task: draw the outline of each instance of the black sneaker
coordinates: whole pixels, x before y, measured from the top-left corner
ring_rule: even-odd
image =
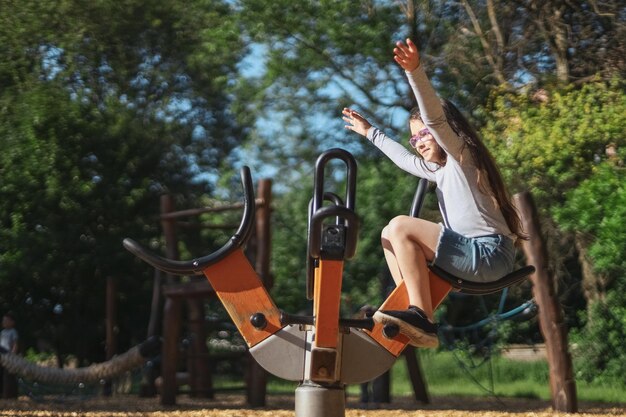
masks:
[[[393,324],[398,326],[400,332],[409,338],[409,344],[418,347],[436,348],[439,344],[437,334],[437,326],[430,321],[422,309],[412,305],[406,310],[379,310],[374,313],[373,320],[384,325]]]

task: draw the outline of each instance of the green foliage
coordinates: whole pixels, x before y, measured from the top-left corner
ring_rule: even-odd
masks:
[[[383,98],[387,89],[393,87],[393,78],[402,76],[399,68],[391,59],[389,47],[393,42],[394,31],[388,28],[398,28],[402,23],[397,5],[387,1],[374,5],[358,1],[338,2],[308,2],[244,0],[240,2],[242,26],[251,43],[249,59],[256,64],[256,72],[242,78],[236,87],[239,107],[254,127],[253,142],[261,151],[253,153],[255,162],[273,166],[279,165],[282,171],[299,171],[300,164],[313,162],[320,152],[334,146],[343,146],[347,149],[358,149],[354,136],[344,134],[341,119],[341,108],[356,104],[375,121],[388,120],[390,103]]]
[[[594,166],[601,160],[606,159],[605,147],[613,142],[620,149],[625,143],[623,117],[626,101],[620,82],[616,80],[611,83],[590,83],[577,90],[572,88],[550,94],[548,102],[543,104],[534,102],[527,96],[507,94],[494,95],[493,103],[488,109],[488,120],[481,132],[489,148],[496,157],[506,178],[516,191],[530,189],[542,208],[549,209],[563,204],[564,192],[576,188],[581,181],[589,177]]]
[[[416,103],[408,91],[404,74],[391,58],[395,41],[411,37],[420,49],[422,62],[440,94],[469,111],[484,104],[493,89],[504,85],[511,91],[527,83],[546,85],[554,83],[557,60],[568,83],[570,77],[579,80],[597,74],[608,76],[623,73],[624,18],[620,1],[604,1],[602,11],[585,1],[557,5],[551,3],[539,8],[532,4],[515,4],[501,0],[485,3],[481,1],[435,2],[426,0],[396,1],[324,1],[310,2],[243,0],[237,2],[241,15],[241,26],[249,45],[248,55],[242,66],[246,70],[236,85],[239,118],[245,118],[253,130],[254,141],[262,150],[252,154],[263,163],[293,167],[325,148],[339,145],[360,153],[362,149],[355,145],[351,135],[341,134],[340,110],[347,106],[356,107],[376,125],[389,127],[389,133],[397,135],[405,130],[405,114]]]
[[[102,0],[84,5],[73,2],[39,1],[7,2],[0,15],[0,47],[5,59],[0,65],[0,139],[3,151],[0,157],[0,308],[16,310],[19,318],[18,327],[25,349],[39,341],[62,356],[72,352],[81,360],[102,360],[105,281],[108,276],[118,278],[119,350],[145,339],[153,270],[124,250],[120,241],[130,236],[158,250],[158,194],[165,192],[180,193],[180,206],[190,204],[199,193],[210,191],[209,185],[195,178],[200,169],[216,174],[221,161],[242,139],[241,130],[229,113],[229,79],[233,78],[242,49],[232,9],[223,2],[147,2],[131,0],[120,2]]]
[[[619,381],[623,383],[624,367],[626,360],[626,350],[623,345],[626,338],[626,297],[624,293],[625,286],[622,281],[618,287],[608,292],[605,300],[593,302],[588,309],[584,329],[574,332],[572,339],[577,342],[576,347],[573,353],[577,359],[576,376],[582,380],[589,382],[611,384]]]
[[[594,270],[618,278],[626,272],[626,260],[623,255],[626,251],[626,235],[624,231],[626,215],[626,169],[622,166],[618,166],[612,161],[605,161],[593,167],[592,172],[589,178],[581,182],[579,186],[566,194],[566,204],[561,208],[555,210],[556,217],[564,229],[587,235],[592,241],[589,250],[589,255],[593,260]]]
[[[279,195],[274,199],[272,215],[272,245],[271,270],[274,280],[274,284],[271,293],[278,307],[292,313],[305,312],[309,306],[306,299],[307,227],[309,202],[312,197],[313,183],[312,175],[309,182],[302,181],[299,187],[291,192]]]
[[[35,338],[47,340],[63,352],[76,352],[82,357],[93,355],[93,344],[101,340],[104,299],[104,278],[111,276],[124,280],[119,286],[120,311],[134,311],[133,319],[119,323],[127,335],[137,334],[147,321],[145,310],[135,311],[135,307],[147,306],[146,287],[150,283],[149,272],[123,250],[121,242],[126,236],[143,237],[154,236],[158,231],[152,217],[158,209],[156,194],[160,189],[159,183],[181,184],[168,180],[158,168],[171,143],[166,132],[155,123],[148,130],[138,117],[126,111],[117,114],[113,105],[104,112],[98,113],[73,101],[57,90],[42,86],[41,91],[33,91],[32,98],[23,96],[24,103],[14,102],[14,115],[3,120],[14,121],[18,117],[21,129],[2,123],[0,127],[8,152],[1,157],[0,171],[3,181],[0,188],[1,238],[0,260],[2,267],[0,282],[3,307],[18,310],[20,318],[20,330],[25,343],[30,343]],[[82,328],[80,343],[69,335]],[[55,305],[63,306],[62,314],[52,313]]]

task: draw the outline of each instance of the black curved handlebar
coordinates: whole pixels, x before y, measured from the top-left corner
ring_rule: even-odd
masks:
[[[186,261],[182,261],[169,259],[157,255],[146,249],[133,240],[129,238],[124,239],[123,244],[125,248],[135,255],[159,270],[176,275],[200,275],[205,268],[218,262],[237,249],[245,244],[250,237],[253,231],[255,208],[254,193],[250,171],[249,167],[245,166],[241,168],[241,178],[244,194],[244,208],[242,220],[238,229],[228,242],[216,251],[208,255],[198,258]]]
[[[355,210],[356,178],[356,161],[353,156],[349,152],[339,148],[333,148],[321,154],[318,158],[316,162],[314,182],[314,191],[312,212],[314,212],[322,207],[324,196],[323,181],[326,164],[333,159],[340,159],[344,161],[347,167],[347,179],[345,205],[348,209]]]
[[[336,224],[343,224],[347,221],[346,245],[345,246],[344,257],[348,259],[352,258],[356,251],[356,243],[358,231],[358,221],[355,211],[356,178],[357,166],[356,161],[352,154],[343,149],[334,148],[321,153],[316,162],[314,181],[314,194],[309,209],[308,242],[308,253],[310,257],[318,258],[320,254],[320,249],[322,226],[322,220],[328,217],[337,216]],[[334,159],[341,159],[346,165],[347,175],[345,204],[336,194],[324,192],[324,174],[327,163]],[[331,200],[335,205],[328,207],[323,207],[323,199]]]
[[[421,178],[418,183],[418,184],[413,200],[409,215],[413,217],[419,217],[425,198],[429,181],[424,178]]]
[[[356,249],[356,243],[358,232],[358,219],[354,211],[355,205],[356,179],[356,161],[350,153],[342,149],[334,148],[321,154],[316,161],[314,184],[314,194],[309,204],[309,210],[307,236],[307,261],[306,294],[308,300],[313,299],[314,285],[314,276],[317,260],[320,256],[322,235],[323,220],[329,217],[336,216],[335,224],[339,227],[346,227],[345,244],[342,258],[350,259],[354,256]],[[347,179],[345,203],[338,195],[330,192],[324,192],[323,181],[326,164],[333,159],[342,159],[347,166]],[[324,200],[330,201],[335,205],[322,208]]]

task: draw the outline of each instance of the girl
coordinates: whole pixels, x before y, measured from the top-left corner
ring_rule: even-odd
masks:
[[[405,71],[419,107],[410,112],[409,124],[411,135],[409,143],[417,155],[389,138],[353,109],[345,108],[342,113],[346,128],[366,137],[399,167],[407,172],[435,183],[443,225],[407,216],[399,216],[392,219],[382,232],[382,244],[387,264],[397,286],[404,279],[410,304],[407,310],[379,310],[373,315],[374,320],[386,324],[396,324],[414,347],[438,347],[437,329],[433,322],[433,307],[431,302],[428,263],[432,263],[460,278],[477,281],[494,281],[512,271],[515,253],[514,242],[517,238],[524,238],[519,217],[511,203],[496,165],[475,131],[456,107],[447,100],[439,100],[422,67],[416,45],[408,38],[406,44],[398,41],[394,50],[394,59]]]

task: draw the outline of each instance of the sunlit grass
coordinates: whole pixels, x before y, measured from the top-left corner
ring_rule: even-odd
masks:
[[[511,397],[549,400],[551,396],[549,384],[549,369],[546,360],[524,361],[517,361],[498,356],[494,356],[483,362],[476,358],[471,360],[458,353],[419,350],[418,358],[430,396],[448,396]],[[620,383],[601,385],[587,383],[583,381],[576,381],[578,401],[592,401],[626,403],[626,387]],[[391,369],[391,394],[395,397],[413,396],[413,390],[404,358],[402,355]],[[268,393],[290,394],[295,391],[297,383],[269,377]],[[358,396],[361,388],[357,385],[348,386],[348,393],[352,396]]]
[[[481,396],[493,396],[543,399],[547,400],[551,398],[549,382],[549,368],[546,360],[518,361],[504,358],[500,356],[494,356],[483,362],[475,358],[473,362],[459,353],[420,350],[418,357],[430,395]],[[599,385],[576,380],[578,401],[626,402],[626,388],[623,383]],[[413,391],[404,359],[399,359],[392,369],[392,394],[397,395],[412,395]]]

